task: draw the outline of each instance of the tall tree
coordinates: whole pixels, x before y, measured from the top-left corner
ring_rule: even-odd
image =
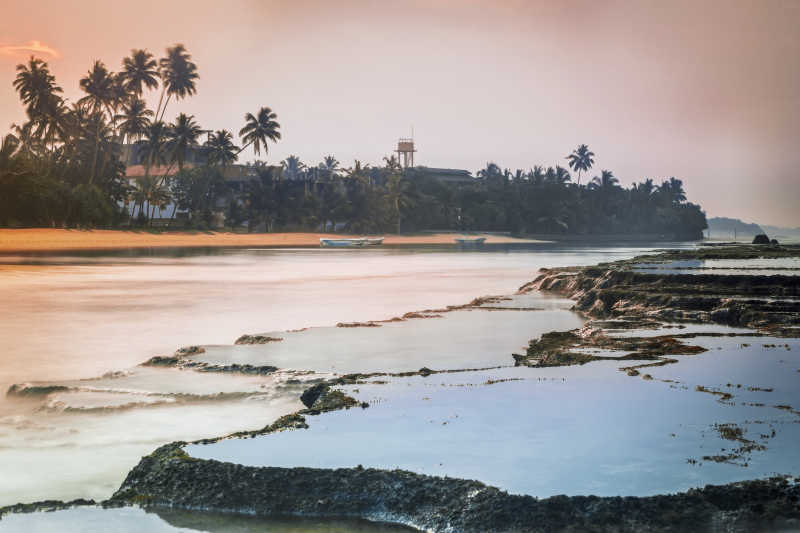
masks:
[[[88,106],[94,114],[101,113],[105,108],[111,115],[110,108],[116,97],[114,76],[108,70],[102,62],[98,60],[80,81],[80,87],[87,95],[79,100],[79,104]],[[93,158],[89,178],[89,184],[91,185],[95,177],[100,138],[100,129],[101,121],[96,121],[97,125],[97,129],[95,132],[95,145]]]
[[[241,150],[233,143],[233,137],[230,131],[224,130],[219,130],[210,136],[209,140],[205,143],[208,165],[218,165],[224,167],[235,162],[238,158],[238,154]]]
[[[582,144],[578,146],[579,147],[566,157],[569,163],[569,167],[574,171],[578,172],[578,184],[580,186],[581,172],[590,170],[593,165],[595,153],[591,152],[586,144]]]
[[[17,74],[13,83],[14,88],[19,94],[22,101],[27,107],[29,118],[34,119],[36,115],[43,107],[49,103],[53,95],[64,92],[56,83],[55,77],[51,74],[47,63],[40,59],[31,56],[27,64],[19,64],[16,68]]]
[[[392,174],[389,178],[386,184],[386,195],[389,202],[393,209],[396,220],[396,231],[400,235],[401,227],[402,213],[414,203],[410,191],[410,184],[401,174]]]
[[[191,56],[186,50],[183,44],[176,44],[175,46],[167,49],[167,55],[159,60],[162,91],[156,113],[158,120],[162,120],[170,100],[174,95],[177,100],[196,94],[196,81],[199,77],[196,64],[191,61]],[[161,107],[165,93],[168,97]]]
[[[201,128],[195,121],[193,115],[188,115],[181,113],[176,119],[175,123],[171,124],[168,131],[168,139],[166,147],[171,161],[177,163],[179,170],[183,169],[186,154],[189,149],[196,144],[197,139],[202,132]]]
[[[157,89],[159,85],[159,73],[157,69],[158,64],[151,53],[142,49],[133,49],[130,56],[123,59],[123,68],[121,74],[126,89],[137,97],[141,97],[145,88],[150,89]]]
[[[152,110],[147,109],[145,101],[141,99],[134,98],[122,106],[122,113],[115,116],[115,118],[120,121],[119,126],[119,132],[129,141],[133,139],[139,140],[146,132],[150,124],[150,117],[154,114]]]
[[[242,151],[252,144],[255,155],[259,155],[263,147],[265,154],[268,153],[268,141],[276,142],[281,138],[280,125],[276,120],[277,116],[269,107],[262,107],[255,116],[248,112],[245,116],[246,125],[239,132],[239,136],[244,144],[240,150]]]

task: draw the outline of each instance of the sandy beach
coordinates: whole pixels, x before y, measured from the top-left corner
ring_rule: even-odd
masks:
[[[42,229],[0,229],[0,253],[51,251],[118,249],[133,248],[182,247],[249,247],[253,246],[276,247],[319,246],[319,238],[339,238],[358,237],[354,235],[312,233],[259,233],[243,234],[224,232],[173,232],[153,233],[144,231],[94,230]],[[452,244],[457,234],[450,234],[385,235],[385,244]],[[485,235],[487,243],[515,243],[540,242],[501,235]]]

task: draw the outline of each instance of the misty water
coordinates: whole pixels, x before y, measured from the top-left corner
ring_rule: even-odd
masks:
[[[0,397],[0,505],[51,498],[107,498],[141,457],[165,442],[213,437],[244,429],[257,429],[300,407],[299,396],[308,370],[327,374],[345,371],[498,366],[513,364],[511,354],[544,331],[573,328],[582,323],[563,300],[536,295],[525,300],[497,303],[498,307],[536,307],[538,311],[466,310],[374,328],[334,328],[337,323],[390,319],[408,312],[467,303],[477,296],[512,294],[544,267],[593,264],[643,254],[653,248],[538,245],[491,246],[466,251],[455,247],[391,247],[357,250],[288,249],[276,250],[188,250],[0,257],[0,298],[8,304],[0,308],[0,385],[5,390],[16,383],[27,394]],[[185,345],[204,345],[208,350],[199,357],[262,362],[283,369],[271,375],[259,376],[136,366],[151,357],[170,354]],[[284,342],[261,346],[233,346],[233,341],[244,333],[285,332],[310,327],[306,332],[287,333]]]
[[[145,510],[133,507],[104,509],[97,507],[82,507],[50,512],[38,512],[27,514],[14,514],[5,516],[0,524],[1,531],[9,533],[48,533],[54,531],[65,533],[137,533],[143,531],[150,533],[187,533],[200,531],[214,533],[398,533],[417,530],[398,525],[373,523],[364,520],[342,519],[287,518],[263,518],[244,515],[163,509],[158,508]]]
[[[692,342],[710,350],[700,355],[676,356],[678,364],[642,369],[652,380],[620,372],[619,367],[634,365],[635,361],[600,361],[578,366],[549,368],[512,367],[485,371],[390,379],[389,383],[349,386],[348,392],[371,407],[308,417],[309,429],[292,430],[248,439],[231,438],[211,444],[188,445],[185,450],[194,457],[259,466],[339,468],[362,466],[389,469],[399,468],[424,474],[476,479],[515,493],[545,497],[558,494],[611,496],[673,493],[708,484],[721,484],[776,474],[800,474],[796,444],[800,436],[800,414],[778,406],[799,406],[800,341],[784,340],[774,348],[764,349],[763,344],[775,341],[766,337],[693,338]],[[721,437],[717,424],[735,424],[749,440],[765,447],[724,463],[703,458],[723,454],[741,445]],[[728,392],[734,397],[725,401],[696,387]]]

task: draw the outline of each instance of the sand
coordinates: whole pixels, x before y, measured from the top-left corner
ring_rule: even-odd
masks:
[[[0,229],[0,253],[50,251],[85,250],[102,250],[134,248],[183,247],[282,247],[319,246],[319,238],[339,238],[358,237],[353,235],[313,233],[260,233],[244,234],[224,232],[166,232],[154,233],[142,231],[42,229]],[[454,244],[454,239],[458,234],[385,235],[384,244]],[[486,243],[513,243],[542,242],[515,238],[502,235],[481,235],[486,237]]]

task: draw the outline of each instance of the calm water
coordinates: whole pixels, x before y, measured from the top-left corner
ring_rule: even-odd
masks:
[[[710,351],[699,355],[677,356],[678,364],[642,369],[652,380],[629,376],[618,368],[637,363],[630,361],[599,361],[580,366],[553,368],[512,367],[485,371],[391,379],[390,383],[350,387],[350,393],[371,407],[307,417],[311,429],[288,431],[247,439],[226,439],[210,445],[190,445],[185,449],[194,457],[258,466],[341,468],[358,466],[409,470],[425,474],[476,479],[512,492],[544,497],[558,494],[616,496],[672,493],[692,488],[781,474],[800,475],[800,415],[775,406],[800,406],[800,342],[796,339],[772,339],[765,337],[709,338],[691,339]],[[706,456],[720,455],[741,444],[721,438],[714,424],[737,424],[746,438],[765,447],[724,464],[702,459]],[[697,386],[732,393],[732,399],[718,402],[718,396],[697,390]]]
[[[216,436],[238,430],[259,428],[300,406],[297,397],[303,386],[290,384],[297,377],[289,370],[265,377],[206,374],[170,369],[144,369],[135,365],[153,356],[172,353],[178,347],[191,344],[209,345],[207,356],[235,358],[257,355],[284,368],[335,372],[350,368],[381,370],[387,365],[403,368],[452,366],[459,358],[435,324],[450,324],[459,337],[472,334],[469,342],[461,341],[464,360],[507,365],[509,354],[545,330],[573,328],[580,321],[555,300],[541,301],[544,312],[473,311],[454,317],[416,321],[373,329],[369,343],[360,334],[341,339],[335,323],[387,319],[410,311],[468,302],[479,295],[512,293],[543,267],[592,264],[646,253],[646,248],[529,246],[490,246],[470,251],[442,247],[353,250],[237,250],[22,257],[0,257],[0,298],[8,304],[0,308],[0,388],[24,382],[54,382],[68,388],[50,395],[21,398],[0,398],[0,505],[49,498],[108,497],[140,457],[166,442]],[[230,347],[240,334],[296,329],[317,326],[280,346]],[[353,350],[340,349],[351,341]]]
[[[105,509],[94,507],[83,507],[51,512],[40,512],[25,514],[7,515],[0,523],[0,531],[11,533],[48,533],[54,531],[66,533],[131,533],[145,531],[149,533],[189,533],[198,531],[214,533],[399,533],[417,530],[395,525],[371,523],[363,520],[307,519],[294,518],[278,519],[268,519],[229,514],[185,511],[165,509],[144,510],[137,508]]]

